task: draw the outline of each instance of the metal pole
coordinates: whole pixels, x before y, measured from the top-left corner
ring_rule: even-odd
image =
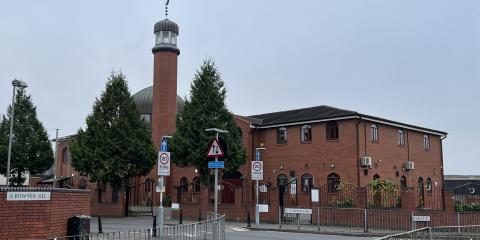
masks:
[[[56,129],[56,133],[55,148],[55,156],[53,168],[53,175],[54,173],[52,187],[55,188],[56,186],[56,180],[57,176],[56,171],[56,167],[58,155],[58,141],[59,129]]]
[[[215,218],[217,217],[218,211],[218,168],[215,168],[215,180],[214,200],[214,210]],[[219,141],[219,135],[217,130],[216,135],[216,140]],[[215,157],[215,162],[218,162],[218,157]]]
[[[13,85],[12,103],[10,121],[9,140],[8,154],[7,163],[6,183],[7,188],[9,185],[10,168],[11,156],[12,145],[13,137],[13,127],[14,113],[15,95],[15,91],[16,87],[14,86]]]
[[[259,182],[260,181],[256,180],[256,206],[255,211],[256,223],[257,229],[259,226]]]
[[[160,200],[159,207],[157,210],[157,228],[159,229],[159,233],[160,237],[163,237],[162,233],[163,223],[163,193],[164,179],[162,175],[159,180],[160,194]]]

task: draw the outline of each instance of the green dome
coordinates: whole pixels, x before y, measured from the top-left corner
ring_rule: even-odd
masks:
[[[152,112],[153,87],[151,86],[146,88],[145,88],[136,93],[132,96],[135,103],[138,111],[142,114],[151,114]],[[183,110],[184,104],[184,100],[180,97],[177,94],[177,113]]]

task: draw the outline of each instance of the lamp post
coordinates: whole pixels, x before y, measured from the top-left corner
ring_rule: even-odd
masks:
[[[214,210],[215,218],[217,218],[218,210],[218,168],[215,168],[215,173],[214,192]],[[228,131],[216,128],[207,128],[209,129],[205,129],[205,131],[209,132],[213,131],[216,132],[216,140],[219,141],[219,133],[228,133]],[[218,158],[216,155],[215,160],[215,162],[218,162]]]
[[[28,87],[27,83],[24,82],[16,79],[15,78],[12,82],[13,90],[12,96],[11,115],[10,120],[9,141],[8,152],[7,163],[6,184],[7,188],[9,185],[10,168],[11,156],[11,152],[13,137],[13,131],[14,111],[14,107],[16,96],[15,91],[17,87],[21,89]]]
[[[256,226],[259,227],[259,191],[259,180],[256,180],[256,203],[255,214],[255,218]],[[256,152],[255,150],[256,156],[256,161],[261,161],[261,155],[260,151],[267,149],[264,147],[263,147],[256,148]]]
[[[160,176],[158,180],[158,185],[160,188],[160,202],[159,207],[157,210],[157,219],[158,219],[157,223],[157,228],[159,228],[160,234],[160,236],[164,236],[162,235],[163,221],[163,198],[164,180],[164,176]],[[161,140],[160,149],[161,152],[168,152],[168,139],[170,139],[174,137],[167,135],[163,136],[162,136]]]

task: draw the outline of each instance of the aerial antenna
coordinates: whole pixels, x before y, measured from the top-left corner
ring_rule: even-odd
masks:
[[[168,8],[169,0],[166,0],[165,3],[165,19],[168,19]]]

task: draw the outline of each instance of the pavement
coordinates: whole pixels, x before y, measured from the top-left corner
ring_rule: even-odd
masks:
[[[386,233],[363,233],[363,229],[358,229],[327,227],[309,226],[301,226],[299,231],[297,225],[283,225],[280,229],[278,224],[272,224],[262,223],[258,228],[254,225],[248,229],[246,223],[238,222],[226,222],[225,230],[226,234],[226,239],[230,240],[245,239],[253,239],[257,240],[261,238],[278,239],[328,239],[374,239],[379,236],[384,236]],[[149,216],[142,216],[140,217],[134,217],[116,218],[102,217],[101,221],[104,233],[111,232],[117,232],[122,231],[148,229],[153,227],[153,217]],[[98,217],[92,217],[91,222],[91,232],[94,233],[98,232]],[[164,219],[164,225],[178,225],[178,219]],[[184,220],[182,224],[189,224],[195,221]]]

